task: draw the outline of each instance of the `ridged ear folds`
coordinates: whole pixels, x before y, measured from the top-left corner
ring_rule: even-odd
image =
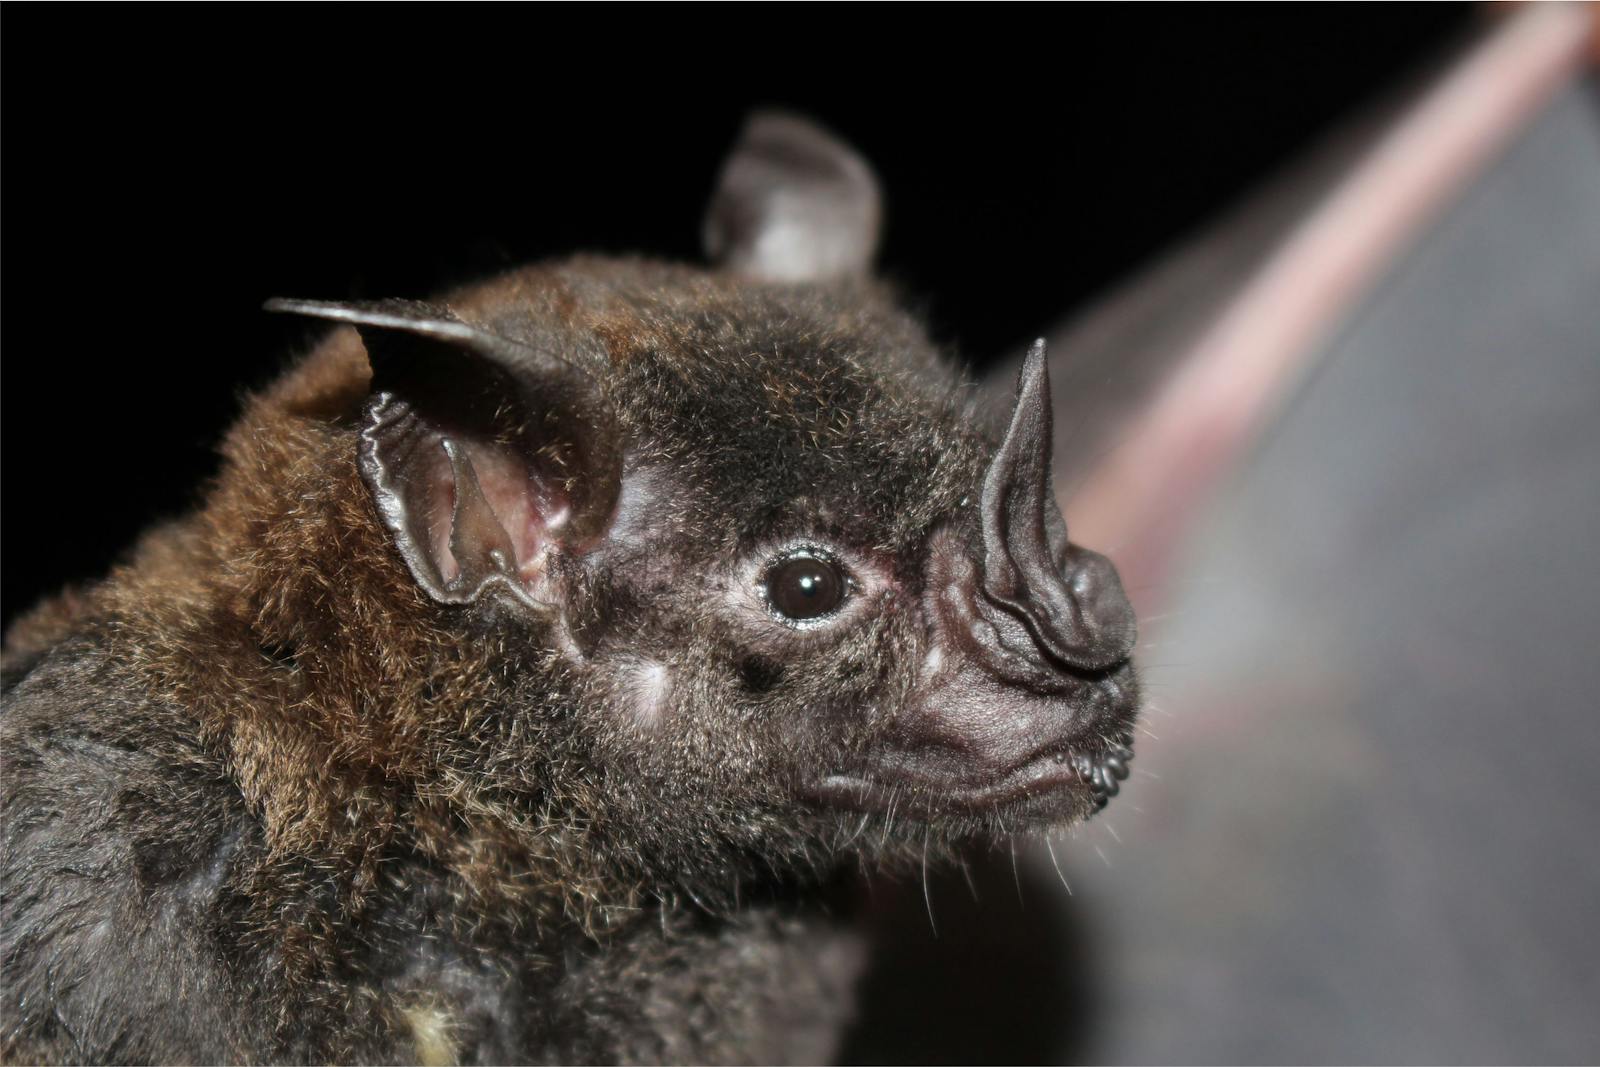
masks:
[[[360,436],[358,463],[380,513],[413,577],[431,598],[445,604],[470,604],[498,587],[535,609],[541,607],[537,592],[548,553],[556,545],[583,545],[604,531],[614,509],[620,482],[621,448],[596,381],[561,357],[466,323],[444,306],[396,300],[339,303],[274,299],[266,308],[351,324],[359,331],[372,368],[372,388]]]

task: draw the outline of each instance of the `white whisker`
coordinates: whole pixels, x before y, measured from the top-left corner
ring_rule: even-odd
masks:
[[[1008,837],[1008,844],[1010,849],[1011,863],[1018,900],[1020,907],[1025,906],[1019,872],[1014,838]]]
[[[974,903],[979,903],[979,894],[975,883],[973,880],[970,865],[964,858],[959,860],[959,866]]]
[[[1047,835],[1044,840],[1053,866],[1064,888],[1069,896],[1073,896],[1073,891],[1060,865],[1052,843]]]

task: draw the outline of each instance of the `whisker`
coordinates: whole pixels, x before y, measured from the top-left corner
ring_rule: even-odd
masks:
[[[1181,608],[1166,611],[1155,615],[1143,616],[1138,621],[1141,626],[1147,626],[1151,624],[1176,618],[1188,613],[1189,609]]]
[[[1025,906],[1019,872],[1014,838],[1008,837],[1008,843],[1010,850],[1011,862],[1019,907]]]
[[[979,903],[979,894],[971,872],[970,865],[965,858],[959,859],[959,866],[974,903]]]
[[[1068,880],[1063,872],[1053,848],[1053,844],[1047,835],[1044,840],[1053,866],[1064,888],[1069,896],[1073,896],[1073,891]]]
[[[864,813],[858,825],[848,838],[844,843],[843,847],[847,848],[851,845],[865,832],[870,820],[870,813]]]

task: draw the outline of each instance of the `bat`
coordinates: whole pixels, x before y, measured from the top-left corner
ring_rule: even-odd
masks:
[[[43,603],[8,635],[5,660],[0,1053],[26,1061],[820,1062],[835,1050],[867,948],[838,882],[852,871],[924,864],[966,844],[1067,825],[1102,808],[1126,777],[1139,701],[1134,612],[1108,559],[1070,540],[1052,488],[1052,406],[1043,344],[1024,359],[1009,412],[996,426],[979,417],[978,394],[870,270],[881,212],[875,177],[852,151],[806,121],[773,114],[755,117],[724,169],[705,223],[709,268],[588,255],[530,267],[429,302],[278,300],[268,306],[338,327],[284,377],[252,399],[222,445],[223,470],[195,513],[152,531],[102,583]]]

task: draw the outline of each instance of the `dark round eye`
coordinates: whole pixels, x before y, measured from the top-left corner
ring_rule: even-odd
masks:
[[[767,595],[772,608],[783,617],[795,621],[814,620],[836,611],[844,600],[847,585],[846,578],[834,563],[808,555],[797,555],[773,566],[767,576]]]

